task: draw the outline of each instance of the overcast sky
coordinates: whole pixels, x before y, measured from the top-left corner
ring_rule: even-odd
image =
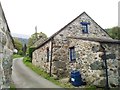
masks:
[[[43,32],[49,36],[50,36],[54,33],[60,29],[75,18],[83,12],[85,11],[88,15],[92,18],[103,28],[110,28],[118,25],[118,1],[120,1],[120,0],[1,0],[2,6],[5,13],[6,18],[8,22],[9,27],[12,33],[17,33],[21,34],[30,35],[34,33],[35,31],[35,27],[37,24],[38,30],[38,32]]]

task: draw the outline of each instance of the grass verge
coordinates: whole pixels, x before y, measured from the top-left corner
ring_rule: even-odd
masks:
[[[15,58],[19,58],[23,56],[17,54],[13,54],[12,58],[14,59]]]
[[[16,90],[16,88],[14,84],[15,83],[11,83],[10,88],[10,90]]]

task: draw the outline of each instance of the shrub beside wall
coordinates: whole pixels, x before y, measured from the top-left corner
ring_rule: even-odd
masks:
[[[29,57],[32,58],[32,53],[34,52],[35,48],[36,47],[30,47],[29,50]]]

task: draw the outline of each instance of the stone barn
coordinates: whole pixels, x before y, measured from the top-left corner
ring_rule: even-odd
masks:
[[[69,77],[70,76],[70,72],[75,69],[80,71],[82,79],[89,85],[95,85],[99,86],[104,87],[107,81],[108,81],[108,85],[111,87],[117,87],[120,83],[120,41],[112,39],[105,30],[98,25],[89,15],[84,12],[81,14],[76,18],[61,29],[41,44],[37,47],[33,53],[32,63],[39,68],[41,68],[51,75],[57,78]]]

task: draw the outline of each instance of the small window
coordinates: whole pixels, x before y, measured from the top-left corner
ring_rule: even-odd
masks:
[[[49,48],[47,48],[47,62],[49,62]]]
[[[69,50],[70,55],[69,53],[70,56],[70,61],[75,61],[76,60],[75,49],[74,47],[70,47]]]
[[[82,25],[82,32],[84,33],[88,33],[88,29],[87,25]]]
[[[88,25],[91,23],[84,22],[79,23],[82,25],[82,32],[84,33],[88,33]]]

